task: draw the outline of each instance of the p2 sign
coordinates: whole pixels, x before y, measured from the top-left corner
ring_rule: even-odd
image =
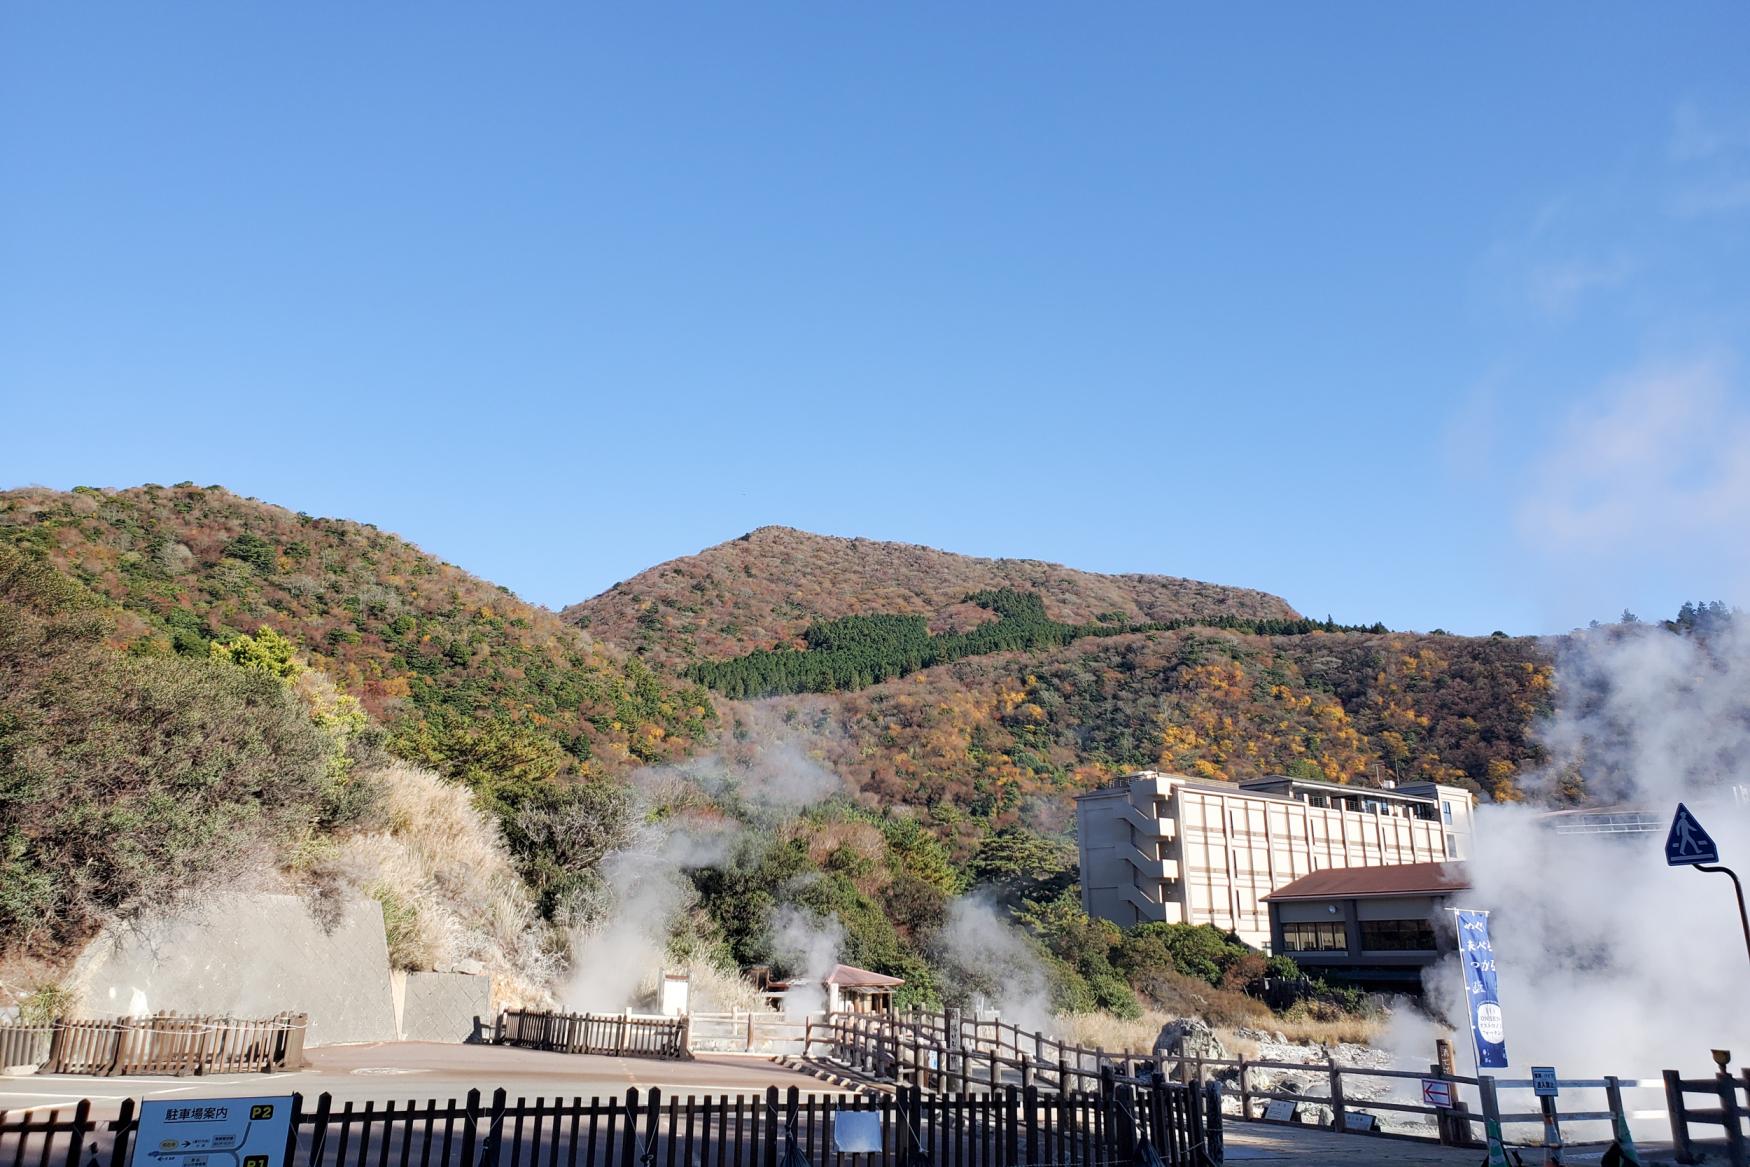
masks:
[[[283,1167],[290,1127],[293,1095],[245,1098],[213,1098],[142,1101],[130,1167]]]

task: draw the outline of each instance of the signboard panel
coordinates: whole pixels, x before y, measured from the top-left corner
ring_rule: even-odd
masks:
[[[1554,1067],[1543,1067],[1535,1066],[1530,1069],[1535,1097],[1555,1097],[1559,1096],[1556,1071]]]
[[[1453,1102],[1452,1083],[1435,1079],[1421,1079],[1421,1085],[1423,1104],[1443,1108],[1452,1108]]]
[[[1462,969],[1478,1069],[1505,1069],[1508,1065],[1504,1031],[1504,1019],[1498,996],[1496,963],[1489,932],[1488,912],[1458,909],[1455,913],[1458,930],[1458,952]]]
[[[166,1100],[143,1100],[131,1158],[132,1167],[283,1167],[294,1098],[287,1096]]]
[[[840,1110],[834,1112],[832,1129],[835,1150],[840,1154],[879,1154],[883,1148],[880,1112],[869,1110]]]
[[[1290,1101],[1278,1100],[1267,1103],[1263,1117],[1267,1120],[1283,1122],[1294,1121],[1296,1104]]]
[[[1372,1114],[1363,1112],[1349,1112],[1345,1118],[1346,1129],[1350,1132],[1369,1132],[1376,1129],[1376,1116]]]

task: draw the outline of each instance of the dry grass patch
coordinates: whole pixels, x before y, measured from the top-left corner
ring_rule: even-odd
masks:
[[[475,807],[469,791],[415,766],[397,761],[369,776],[381,786],[383,829],[343,838],[332,855],[319,860],[325,873],[379,902],[383,908],[392,965],[409,970],[448,970],[477,961],[492,978],[494,1007],[547,1004],[558,966],[526,887],[515,871],[495,823]]]

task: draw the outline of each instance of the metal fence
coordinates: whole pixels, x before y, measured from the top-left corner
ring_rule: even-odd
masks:
[[[1131,1080],[1108,1074],[1098,1091],[1056,1095],[1010,1088],[996,1094],[933,1094],[908,1088],[875,1097],[807,1094],[770,1088],[763,1095],[667,1097],[658,1089],[605,1099],[511,1098],[501,1089],[487,1099],[475,1090],[464,1100],[335,1106],[326,1094],[311,1109],[295,1098],[286,1167],[628,1167],[987,1167],[1211,1167],[1222,1161],[1218,1091],[1201,1092],[1155,1075]],[[0,1167],[125,1167],[138,1120],[131,1098],[112,1121],[94,1118],[89,1100],[70,1110],[0,1116]],[[835,1135],[843,1113],[872,1112],[880,1134],[868,1150],[842,1150]]]

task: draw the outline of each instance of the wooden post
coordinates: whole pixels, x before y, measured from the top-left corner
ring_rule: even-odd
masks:
[[[1668,1113],[1671,1127],[1675,1162],[1688,1165],[1698,1162],[1690,1138],[1679,1071],[1667,1070],[1663,1074]]]
[[[1037,1087],[1029,1086],[1023,1090],[1023,1096],[1025,1131],[1025,1164],[1036,1164],[1040,1162],[1039,1101]]]
[[[766,1089],[765,1141],[762,1160],[764,1167],[777,1167],[779,1124],[778,1115],[779,1089],[774,1085]]]
[[[1604,1078],[1607,1101],[1607,1108],[1612,1115],[1612,1124],[1611,1136],[1614,1141],[1619,1137],[1621,1130],[1626,1127],[1627,1117],[1623,1102],[1619,1078],[1613,1075],[1608,1075]]]
[[[1241,1118],[1248,1120],[1252,1117],[1250,1107],[1250,1097],[1248,1067],[1246,1059],[1243,1054],[1239,1057],[1238,1074],[1238,1084],[1240,1099]]]
[[[1746,1142],[1739,1120],[1743,1110],[1737,1099],[1738,1082],[1728,1069],[1722,1067],[1717,1076],[1718,1089],[1721,1100],[1721,1108],[1729,1159],[1733,1167],[1750,1167],[1750,1159],[1747,1159]]]
[[[1333,1115],[1333,1130],[1339,1133],[1347,1132],[1347,1118],[1342,1087],[1341,1074],[1333,1058],[1329,1063],[1330,1093]]]
[[[477,1122],[480,1111],[480,1091],[476,1088],[470,1090],[466,1098],[466,1109],[461,1142],[461,1162],[472,1165],[475,1161],[474,1152],[477,1135]],[[309,1162],[316,1163],[321,1162],[322,1143],[325,1137],[331,1097],[325,1092],[319,1099],[318,1110],[318,1121]]]
[[[1019,1125],[1020,1097],[1016,1088],[1011,1085],[1005,1088],[1003,1099],[1003,1119],[1002,1123],[1005,1152],[1003,1162],[1011,1167],[1022,1162],[1020,1158],[1020,1138]],[[1033,1161],[1029,1157],[1028,1164]]]

